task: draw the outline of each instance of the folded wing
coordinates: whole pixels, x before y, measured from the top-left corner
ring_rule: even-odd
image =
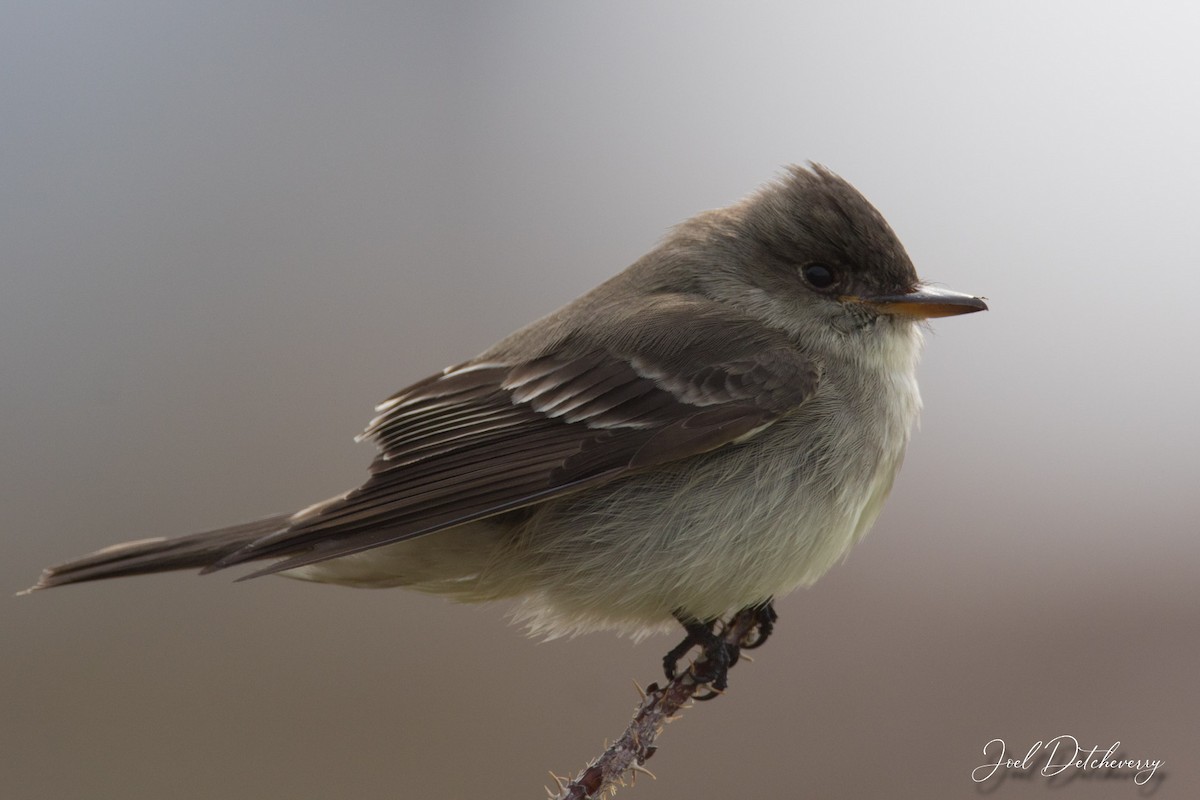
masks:
[[[615,479],[630,472],[693,456],[745,439],[806,400],[819,380],[819,368],[781,334],[750,320],[733,317],[712,325],[713,308],[680,302],[659,313],[652,330],[659,332],[634,347],[575,336],[530,360],[478,360],[454,367],[401,391],[378,407],[379,414],[363,434],[381,448],[366,484],[312,513],[298,515],[288,528],[259,539],[217,562],[210,570],[250,560],[279,557],[283,559],[248,577],[281,571],[366,550],[490,516]]]

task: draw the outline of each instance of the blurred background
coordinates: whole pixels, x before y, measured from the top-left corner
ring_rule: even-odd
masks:
[[[926,279],[990,298],[990,313],[935,322],[920,375],[927,409],[888,507],[871,535],[817,586],[782,599],[776,638],[733,672],[731,692],[670,726],[634,797],[1197,797],[1198,771],[1200,376],[1197,187],[1200,183],[1200,7],[1192,3],[516,3],[12,2],[0,9],[0,587],[12,593],[34,582],[42,568],[126,538],[180,534],[299,507],[359,483],[373,451],[352,441],[380,399],[556,307],[632,262],[678,220],[743,197],[790,162],[821,161],[854,182],[888,217]],[[542,644],[506,623],[504,606],[467,607],[409,593],[172,574],[0,599],[0,792],[7,798],[541,798],[547,769],[573,774],[620,731],[674,636],[634,643],[602,634]],[[1149,786],[1072,771],[1053,782],[1028,772],[972,783],[988,741],[1002,737],[1012,757],[1060,734],[1165,764]]]

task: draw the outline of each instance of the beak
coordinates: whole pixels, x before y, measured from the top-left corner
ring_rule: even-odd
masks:
[[[913,291],[905,294],[848,298],[865,303],[883,313],[915,318],[929,318],[951,316],[986,310],[989,308],[982,298],[966,294],[922,284]]]

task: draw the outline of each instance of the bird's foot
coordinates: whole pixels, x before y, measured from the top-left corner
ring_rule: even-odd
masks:
[[[700,647],[700,654],[690,668],[691,675],[697,684],[709,686],[710,690],[704,694],[695,696],[695,700],[709,700],[723,692],[727,687],[728,669],[737,662],[740,650],[738,645],[729,643],[719,634],[714,631],[717,620],[701,622],[677,615],[686,632],[686,637],[663,658],[664,672],[668,680],[673,680],[678,674],[678,661],[694,647]]]
[[[742,610],[739,615],[752,615],[755,625],[740,642],[741,649],[755,649],[763,645],[773,632],[773,628],[778,616],[773,607],[773,601],[769,599],[763,603]]]
[[[716,620],[700,622],[680,614],[675,614],[686,630],[686,637],[663,658],[664,673],[669,681],[678,675],[678,662],[692,647],[699,647],[701,652],[690,668],[693,677],[698,684],[708,685],[709,689],[705,694],[694,696],[697,701],[709,700],[719,695],[728,687],[728,670],[738,662],[741,650],[759,648],[771,635],[777,615],[772,606],[772,600],[740,610],[729,623],[721,626],[721,633],[715,632]],[[727,641],[723,634],[735,621],[748,619],[753,624],[739,642],[733,643]]]
[[[712,640],[717,638],[713,631],[716,621],[701,622],[689,619],[678,614],[677,618],[684,627],[686,632],[685,638],[665,655],[663,659],[664,674],[669,681],[674,679],[677,675],[678,662],[689,650],[698,645],[707,650]]]

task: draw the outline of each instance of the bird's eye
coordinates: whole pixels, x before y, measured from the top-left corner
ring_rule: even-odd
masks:
[[[802,274],[805,280],[814,288],[820,290],[828,289],[837,283],[838,277],[835,271],[831,268],[823,264],[815,263],[805,265],[802,269]]]

